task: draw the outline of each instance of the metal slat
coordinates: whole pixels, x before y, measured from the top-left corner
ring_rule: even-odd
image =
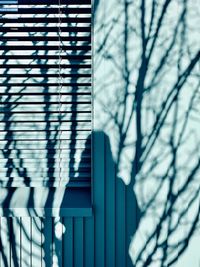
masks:
[[[81,137],[72,136],[72,138],[69,134],[66,138],[65,136],[62,132],[61,135],[49,136],[47,139],[46,135],[37,137],[37,135],[36,133],[33,137],[33,134],[31,135],[24,134],[23,136],[21,135],[10,135],[12,136],[5,135],[1,136],[0,134],[0,142],[6,138],[7,141],[8,139],[8,145],[10,141],[15,141],[16,143],[17,146],[17,142],[22,141],[31,141],[29,142],[36,141],[41,141],[46,140],[47,142],[53,140],[58,142],[60,140],[76,140],[80,141],[82,140],[86,140],[85,136]]]
[[[58,78],[58,74],[26,74],[8,74],[5,73],[1,74],[0,72],[0,78],[2,77],[6,77],[6,80],[8,77],[12,78],[14,76],[15,79],[17,77],[26,79],[27,78],[43,78],[45,77],[50,78],[55,77],[53,78]],[[67,78],[69,77],[78,79],[83,78],[91,78],[91,74],[83,73],[79,73],[75,74],[62,74],[62,77],[65,78],[65,77]],[[5,94],[3,95],[8,95],[11,93],[7,92],[9,93],[0,93],[0,95]],[[68,93],[61,93],[64,94],[70,94]],[[24,92],[23,95],[25,94]],[[34,95],[34,92],[33,93]]]
[[[15,24],[22,23],[42,23],[57,23],[60,21],[63,23],[91,23],[91,18],[89,17],[64,17],[59,20],[59,18],[53,17],[40,17],[36,16],[38,17],[31,17],[33,18],[27,17],[23,17],[15,18],[9,17],[11,18],[0,18],[0,23],[11,23]]]
[[[15,27],[8,27],[4,26],[0,28],[0,32],[4,33],[7,32],[11,33],[14,32],[20,33],[23,32],[29,32],[27,33],[34,32],[49,32],[47,33],[54,32],[59,32],[59,28],[62,32],[63,33],[65,32],[70,33],[83,32],[85,33],[90,32],[91,27],[77,27],[79,26],[74,27],[72,26],[68,27],[60,26],[62,27],[52,27],[48,26],[44,27],[36,27],[38,26],[30,27],[26,26],[24,27],[20,27],[16,25]],[[3,47],[3,49],[8,49],[4,47]]]
[[[69,158],[70,152],[73,152],[75,155],[75,151],[76,152],[80,154],[80,151],[78,150],[71,151],[71,149],[58,149],[57,153],[54,153],[50,151],[52,150],[40,151],[39,154],[37,149],[33,150],[20,150],[20,159],[17,159],[17,155],[19,152],[18,150],[14,149],[15,150],[4,149],[2,150],[0,150],[0,161],[3,162],[8,162],[13,159],[18,160],[17,162],[21,160],[27,160],[24,162],[28,162],[34,159],[33,158],[34,153],[38,153],[37,158],[41,162],[42,160],[51,161],[50,159],[57,159],[57,158],[62,161],[64,159],[68,159],[68,164],[69,162]],[[88,149],[87,153],[85,150],[85,155],[80,156],[74,155],[73,157],[76,162],[76,164],[80,162],[80,159],[84,165],[85,162],[90,163],[90,149]],[[8,155],[7,156],[5,159],[4,153]]]
[[[18,2],[18,0],[0,0],[0,5],[4,5],[11,4],[11,5],[19,3]]]
[[[52,95],[59,95],[59,92],[58,92],[55,90],[59,88],[55,86],[45,86],[43,87],[42,85],[32,86],[23,86],[19,87],[20,85],[17,87],[13,87],[9,88],[9,90],[4,91],[3,87],[1,88],[0,86],[0,96],[5,96],[9,97],[13,95],[16,95],[21,96],[23,92],[23,96],[32,95],[38,95],[46,97],[47,95],[51,96]],[[75,96],[84,95],[91,96],[91,88],[86,86],[81,86],[76,89],[76,91],[72,92],[70,88],[66,86],[67,87],[62,87],[60,92],[63,95]]]
[[[38,64],[36,65],[32,64],[28,66],[26,65],[28,64],[23,64],[17,65],[17,61],[16,64],[5,64],[0,66],[0,69],[5,69],[9,68],[10,69],[14,68],[27,69],[32,68],[30,69],[36,68],[43,69],[47,69],[51,68],[55,69],[59,69],[59,66],[56,66],[52,64]],[[61,62],[60,67],[61,67],[65,69],[69,68],[72,69],[76,69],[78,70],[82,68],[87,69],[87,68],[91,68],[91,64],[62,64]],[[19,48],[20,50],[24,50],[24,48],[20,47]],[[45,50],[49,48],[48,47],[44,47]],[[1,49],[3,49],[2,45],[0,48]],[[70,45],[69,48],[71,49]],[[49,51],[51,49],[50,47]],[[27,49],[26,47],[25,50]],[[55,47],[56,49],[56,46]]]
[[[83,0],[85,1],[79,0],[72,0],[74,1],[68,0],[59,0],[61,1],[57,0],[18,0],[18,3],[21,5],[28,5],[26,4],[33,5],[47,5],[49,4],[53,5],[61,3],[61,4],[68,5],[82,5],[91,4],[91,0]]]
[[[72,82],[70,83],[62,83],[62,86],[70,86],[74,87],[73,86],[77,87],[78,86],[82,86],[86,87],[86,86],[90,87],[91,85],[91,83],[80,83]],[[60,84],[58,83],[51,83],[43,82],[39,84],[41,85],[39,86],[43,85],[41,86],[57,86]],[[10,84],[8,82],[7,89],[9,89],[9,87],[19,87],[19,84],[18,83],[14,83]],[[24,86],[38,86],[37,83],[31,83],[27,82],[22,85]],[[1,84],[0,87],[4,86],[3,87],[6,85]]]
[[[89,92],[83,92],[71,93],[67,92],[63,93],[60,97],[59,92],[50,93],[50,94],[44,90],[39,93],[35,93],[32,89],[32,93],[27,93],[29,94],[22,92],[14,93],[8,92],[4,93],[0,93],[1,100],[4,104],[4,101],[8,100],[14,102],[15,100],[18,104],[18,99],[23,100],[33,101],[34,103],[34,100],[44,100],[44,103],[47,102],[47,104],[49,99],[53,101],[59,101],[59,97],[61,98],[61,102],[63,100],[68,100],[72,97],[74,96],[79,100],[86,100],[90,101],[91,99],[91,93]],[[49,95],[49,97],[46,96]],[[19,97],[20,95],[20,99]]]
[[[16,59],[47,59],[45,60],[52,59],[58,59],[58,55],[47,55],[49,54],[43,55],[38,54],[30,55],[26,55],[22,54],[18,55],[13,55],[0,54],[0,59],[11,59],[9,58]],[[62,59],[67,59],[71,60],[76,59],[78,60],[91,59],[91,55],[82,55],[78,54],[70,55],[62,54]],[[36,40],[41,40],[37,38],[46,38],[44,37],[36,37],[35,36]],[[8,38],[10,37],[5,37]],[[81,36],[80,38],[82,38]],[[87,36],[86,38],[88,38]],[[72,41],[74,41],[73,39]]]
[[[92,173],[80,174],[75,173],[71,174],[71,173],[66,174],[67,172],[57,172],[58,173],[48,172],[42,173],[42,172],[38,174],[38,169],[37,167],[34,173],[34,180],[32,177],[33,173],[28,174],[24,174],[28,171],[27,170],[26,168],[22,168],[24,169],[19,172],[15,169],[16,174],[10,175],[7,174],[8,171],[4,173],[0,174],[1,182],[2,183],[4,187],[9,187],[10,183],[13,182],[26,182],[24,181],[37,182],[44,183],[50,181],[57,181],[57,179],[61,174],[62,176],[62,181],[68,183],[73,181],[77,188],[82,187],[79,184],[87,182],[87,187],[89,184],[89,188],[91,184],[89,181],[91,174]],[[8,181],[9,178],[9,183]]]
[[[14,133],[11,131],[0,131],[0,139],[3,140],[4,138],[8,138],[12,139],[12,138],[20,140],[22,140],[27,137],[29,139],[34,139],[34,136],[41,134],[41,141],[43,138],[52,134],[56,141],[56,136],[58,136],[59,130],[50,131],[48,130],[39,131],[31,130],[29,131],[18,131]],[[65,140],[72,139],[83,140],[87,139],[88,133],[86,132],[81,132],[72,134],[71,132],[63,130],[61,133],[61,139],[67,139]]]
[[[45,40],[52,41],[58,41],[58,37],[60,36],[31,36],[25,36],[9,35],[4,36],[6,35],[0,37],[1,41],[17,41],[15,42],[30,41],[34,42],[37,41],[47,41]],[[91,37],[87,32],[87,35],[77,36],[61,36],[61,40],[63,41],[74,42],[82,41],[83,42],[87,42],[91,43]],[[75,55],[65,55],[65,57],[70,58],[74,58]],[[78,55],[75,57],[79,57],[83,58],[87,56],[85,55]],[[32,55],[30,56],[34,58],[35,55]],[[12,57],[16,57],[16,55],[12,55]],[[48,57],[44,55],[42,55],[45,57]],[[62,59],[64,56],[63,54]],[[21,55],[22,57],[24,56],[22,55]],[[5,57],[6,59],[6,54]],[[8,59],[10,58],[9,56]]]
[[[23,96],[30,96],[28,95],[32,96],[32,95],[34,96],[38,95],[42,96],[51,95],[49,96],[56,95],[58,96],[59,93],[54,91],[55,92],[47,92],[44,90],[45,91],[36,92],[32,90],[32,92],[24,92],[23,90]],[[77,90],[77,92],[70,92],[64,91],[63,90],[62,95],[67,95],[71,96],[73,95],[80,96],[78,95],[89,96],[87,95],[91,96],[91,92],[83,91],[82,92]],[[1,93],[0,91],[0,96],[5,96],[5,95],[10,97],[11,96],[16,95],[20,95],[21,97],[22,93],[18,91],[19,92],[5,92]]]
[[[83,0],[85,1],[77,0],[72,0],[74,1],[68,0],[50,0],[52,1],[48,0],[18,0],[18,3],[21,5],[28,5],[26,4],[35,5],[46,5],[50,4],[53,5],[61,3],[61,4],[68,5],[82,5],[91,4],[91,0]]]
[[[62,14],[91,14],[91,8],[81,8],[83,7],[75,8],[62,8],[61,6],[60,10],[57,6],[56,8],[50,7],[44,8],[34,7],[28,7],[22,8],[19,4],[17,8],[14,8],[0,9],[0,15],[2,12],[2,14],[6,13],[7,14],[12,14],[18,12],[16,13],[25,14],[35,14],[33,15],[42,14],[58,14],[59,12]]]
[[[31,130],[46,131],[44,130],[48,129],[48,131],[53,130],[54,131],[59,129],[61,131],[65,130],[68,131],[76,130],[77,131],[83,131],[83,130],[87,131],[91,131],[91,123],[80,122],[75,125],[74,124],[73,122],[63,122],[60,124],[57,122],[49,122],[48,124],[45,122],[39,122],[36,124],[31,123],[33,122],[20,122],[14,124],[14,123],[9,125],[9,130],[13,131],[15,130],[16,131]],[[4,131],[8,128],[8,124],[0,122],[0,131]],[[5,139],[5,143],[6,145],[6,141]],[[37,129],[36,127],[37,125]]]

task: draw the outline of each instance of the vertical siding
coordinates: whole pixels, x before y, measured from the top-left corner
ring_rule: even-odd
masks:
[[[73,266],[73,249],[74,243],[73,236],[74,232],[73,225],[73,218],[64,218],[65,232],[63,236],[64,242],[64,266],[74,267]]]
[[[110,149],[108,138],[102,133],[96,133],[93,140],[95,145],[94,158],[93,207],[93,216],[89,217],[63,217],[59,218],[49,217],[42,218],[38,217],[20,217],[13,218],[0,217],[0,267],[62,267],[128,267],[133,266],[128,255],[128,248],[133,234],[137,227],[137,205],[136,200],[128,187],[124,185],[121,179],[116,176],[115,170],[115,166]]]
[[[31,260],[32,264],[31,267],[41,267],[42,263],[42,249],[41,234],[42,236],[41,218],[37,217],[33,217],[32,220],[32,229],[31,233],[32,239],[30,240],[31,244]],[[23,246],[21,248],[25,250],[25,246],[21,245]],[[22,222],[24,225],[24,222],[22,218]]]
[[[63,266],[63,257],[62,259],[63,251],[63,237],[62,239],[64,229],[63,222],[63,218],[53,218],[53,220],[52,218],[53,224],[52,229],[53,227],[52,235],[53,253],[53,265]]]
[[[91,267],[95,266],[94,263],[94,227],[94,217],[86,217],[84,220],[84,266]]]
[[[25,249],[21,249],[21,266],[19,267],[31,266],[31,246],[30,238],[31,236],[31,222],[32,218],[28,217],[24,217],[22,218],[21,219],[21,245],[23,245]]]
[[[1,218],[1,240],[2,244],[1,253],[2,257],[1,258],[1,267],[6,267],[10,266],[10,250],[9,237],[8,232],[9,234],[8,223],[8,218]]]
[[[94,209],[94,219],[95,223],[94,230],[94,241],[95,251],[94,253],[95,267],[100,267],[105,266],[105,158],[104,147],[105,143],[104,136],[102,133],[98,132],[93,136],[93,142],[95,149],[94,148],[93,169],[93,176],[95,177],[93,183],[93,187]]]
[[[126,266],[125,246],[125,230],[126,232],[125,223],[125,188],[122,182],[119,180],[116,184],[116,218],[115,216],[116,220],[116,267]]]
[[[45,252],[43,257],[45,262],[46,266],[51,266],[52,264],[52,240],[53,242],[52,233],[53,218],[48,218],[50,219],[43,219],[43,234],[45,237],[43,245],[44,252]]]
[[[83,234],[84,236],[83,227],[83,218],[75,218],[74,221],[74,244],[73,248],[74,258],[74,267],[83,267],[83,261],[84,257],[83,248]]]
[[[21,233],[22,233],[21,224],[21,218],[9,218],[10,222],[9,221],[10,241],[10,252],[11,260],[10,258],[11,264],[11,266],[16,267],[20,267],[21,265],[22,259],[21,250],[20,248],[22,244]]]
[[[105,163],[105,176],[106,186],[105,195],[106,207],[105,211],[106,225],[105,235],[106,233],[105,247],[105,251],[106,255],[105,256],[106,266],[115,266],[115,260],[116,256],[115,256],[116,232],[116,220],[115,216],[116,210],[115,204],[116,186],[115,166],[111,156],[111,153],[109,145],[108,140],[106,140],[105,145],[105,152],[104,152],[106,156]]]

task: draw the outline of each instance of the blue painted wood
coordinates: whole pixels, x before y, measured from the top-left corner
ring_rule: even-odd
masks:
[[[11,266],[15,266],[17,267],[22,266],[22,248],[24,247],[22,243],[21,237],[22,227],[21,229],[22,223],[22,219],[20,218],[10,218],[10,244],[11,262]]]
[[[129,252],[131,241],[137,229],[140,215],[140,213],[137,202],[135,194],[133,188],[133,182],[132,182],[127,186],[126,187],[126,206],[125,204],[126,212],[126,216],[125,214],[126,222],[126,230],[125,234],[126,238],[126,247],[125,245],[126,257],[127,262],[126,265],[128,267],[133,267],[133,265],[130,257]]]
[[[5,212],[9,213],[8,217],[27,217],[29,213],[32,217],[56,217],[59,215],[63,217],[85,217],[92,216],[92,207],[83,208],[85,207],[82,208],[61,208],[63,209],[55,208],[9,208],[10,209],[5,208],[1,209],[0,207],[0,216]]]
[[[46,265],[44,259],[44,237],[45,239],[43,232],[44,226],[44,222],[45,218],[41,218],[41,227],[40,225],[41,229],[40,233],[41,241],[41,267],[46,267]]]
[[[21,242],[22,246],[21,253],[21,267],[31,266],[31,249],[30,243],[31,243],[30,239],[31,227],[31,218],[29,217],[23,217],[25,218],[21,218]],[[49,247],[51,244],[50,242]]]
[[[74,221],[74,267],[83,267],[84,256],[83,253],[83,234],[84,236],[83,227],[83,218],[79,217],[81,218],[75,218]]]
[[[9,235],[9,231],[8,226],[9,226],[8,222],[8,218],[2,217],[1,220],[1,234],[2,250],[2,267],[9,267],[10,265],[10,252]]]
[[[1,216],[0,218],[0,267],[2,267],[2,263],[3,259],[2,255],[3,247],[2,241],[1,228]]]
[[[36,267],[41,266],[42,254],[42,244],[41,233],[42,231],[41,218],[37,217],[33,217],[32,220],[32,241],[31,239],[32,247],[32,260],[31,258],[32,266],[30,267]]]
[[[8,192],[8,188],[0,188],[0,216],[4,216],[4,215],[12,217],[25,217],[29,216],[48,217],[46,216],[55,217],[71,217],[76,216],[80,217],[87,216],[92,216],[91,195],[91,191],[90,187],[70,188],[61,187],[57,188],[42,188],[39,190],[35,188],[31,189],[31,191],[29,187],[22,187],[24,188],[9,189],[13,202],[11,206],[9,201],[5,205],[5,196]],[[59,198],[56,202],[52,202],[56,194]],[[27,197],[32,198],[34,195],[34,201],[32,200],[27,203]],[[48,198],[44,197],[47,193]],[[62,203],[59,206],[58,203]]]
[[[95,248],[94,247],[94,217],[86,217],[88,218],[84,218],[84,266],[87,267],[94,267],[94,252]]]
[[[53,226],[53,244],[54,246],[53,253],[54,251],[53,256],[55,259],[57,265],[59,266],[63,266],[63,256],[62,258],[63,250],[63,218],[59,218],[61,217],[57,218],[53,218],[54,223]]]
[[[43,258],[45,262],[46,267],[52,265],[52,240],[53,242],[52,231],[53,224],[52,222],[53,218],[44,218],[43,231],[44,238],[43,249],[44,251]]]
[[[15,237],[20,239],[21,252],[17,252],[17,258],[21,258],[21,267],[39,267],[55,266],[62,267],[131,267],[133,266],[128,254],[128,251],[131,239],[137,229],[139,217],[136,219],[136,214],[140,215],[133,189],[133,184],[126,186],[122,180],[116,176],[115,169],[116,167],[112,155],[108,138],[101,132],[97,132],[93,137],[94,146],[93,153],[93,183],[92,192],[93,198],[92,202],[94,206],[90,208],[90,216],[84,217],[84,212],[79,209],[81,213],[70,213],[68,217],[61,217],[59,223],[62,228],[60,238],[56,232],[57,218],[49,214],[54,210],[49,207],[44,211],[47,216],[41,219],[36,212],[34,217],[21,217],[21,231],[18,223],[19,217],[1,218],[0,230],[3,254],[0,254],[1,263],[0,267],[17,267],[10,258],[11,251],[9,236],[11,234],[9,225],[9,221],[13,220],[14,226]],[[6,262],[2,259],[6,257]]]
[[[117,178],[116,185],[116,267],[126,266],[126,254],[125,249],[126,245],[125,234],[126,230],[125,219],[125,186],[123,181],[119,178]]]
[[[94,210],[95,230],[95,263],[95,267],[100,267],[105,266],[105,173],[105,169],[104,146],[104,134],[101,132],[96,132],[93,136],[93,147],[94,145],[93,154],[93,175],[94,179],[93,184],[93,198]]]
[[[106,207],[105,211],[106,221],[106,236],[105,247],[106,247],[105,251],[106,255],[105,256],[106,266],[115,266],[115,189],[116,183],[115,166],[110,146],[109,140],[107,136],[105,136],[105,158],[106,156],[105,165],[105,184],[106,182],[105,189],[105,195]]]
[[[71,267],[73,267],[73,241],[74,243],[73,237],[74,233],[73,226],[73,218],[67,217],[65,219],[64,217],[64,222],[65,230],[63,236],[63,249],[64,253],[63,258],[64,266]]]

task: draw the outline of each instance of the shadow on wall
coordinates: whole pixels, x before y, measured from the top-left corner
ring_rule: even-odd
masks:
[[[94,213],[92,218],[54,218],[50,216],[45,218],[39,218],[35,213],[35,217],[27,219],[6,217],[1,220],[0,251],[0,259],[3,266],[10,266],[12,261],[16,267],[23,263],[34,262],[38,264],[43,261],[44,266],[49,266],[54,262],[57,267],[65,267],[69,262],[69,258],[65,260],[65,255],[71,251],[72,255],[67,256],[73,258],[74,266],[79,267],[77,259],[79,257],[87,258],[87,255],[83,255],[87,247],[94,247],[93,256],[90,251],[90,257],[94,257],[94,262],[94,266],[101,266],[96,263],[102,260],[100,252],[103,248],[105,266],[111,267],[116,266],[116,262],[122,266],[133,266],[128,253],[131,240],[137,229],[140,218],[140,212],[135,194],[131,185],[126,186],[121,178],[116,176],[116,164],[113,159],[111,151],[110,142],[108,136],[102,132],[93,132],[92,137],[95,145],[94,158],[93,204],[94,206]],[[2,207],[8,208],[4,216],[8,216],[12,214],[11,207],[12,200],[16,197],[16,192],[14,189],[9,191],[4,200]],[[58,188],[51,188],[48,193],[45,203],[48,208],[52,207],[55,200]],[[31,200],[31,206],[34,207],[35,203],[34,189],[30,188],[27,206]],[[67,194],[64,194],[60,207],[64,207],[67,200]],[[88,151],[82,153],[82,160]],[[18,237],[20,235],[23,242],[19,242]],[[100,171],[100,175],[96,175],[95,171]],[[60,226],[60,234],[56,233]],[[29,248],[35,253],[29,253]],[[90,229],[89,234],[85,229]],[[94,165],[98,162],[98,166]],[[102,172],[105,175],[101,176]],[[91,136],[87,138],[90,140]],[[88,141],[86,139],[86,146]],[[88,267],[93,265],[86,265]]]
[[[85,158],[88,154],[88,150],[87,148],[92,138],[93,148],[93,181],[92,186],[93,190],[93,205],[94,209],[93,211],[94,219],[93,229],[90,229],[90,236],[93,232],[94,234],[93,238],[96,245],[94,249],[98,253],[95,253],[94,266],[105,266],[109,267],[116,266],[116,262],[118,262],[119,266],[127,266],[125,267],[133,266],[129,253],[130,243],[136,232],[138,227],[141,215],[136,196],[133,189],[134,183],[134,179],[127,186],[121,178],[117,176],[117,165],[113,158],[109,137],[102,131],[94,131],[88,138],[86,141],[85,146],[86,147],[81,156],[80,167],[84,162]],[[67,200],[67,194],[64,195],[61,207],[64,207]],[[92,237],[86,236],[89,240]],[[102,260],[102,265],[98,262]]]
[[[95,145],[93,155],[94,153],[94,183],[93,187],[94,201],[94,215],[96,219],[96,223],[95,227],[101,231],[102,216],[105,216],[105,228],[103,229],[105,234],[105,258],[106,266],[113,266],[117,263],[122,266],[133,266],[129,253],[129,249],[131,241],[137,230],[141,216],[135,193],[133,189],[134,181],[132,180],[129,185],[126,185],[120,177],[117,177],[117,163],[115,163],[112,155],[109,137],[104,132],[100,131],[98,132],[93,132],[93,144]],[[104,167],[104,182],[101,181],[102,174],[101,163]],[[101,172],[99,176],[97,172]],[[99,155],[102,154],[103,158]]]
[[[121,229],[123,238],[125,243],[125,258],[126,266],[133,266],[129,255],[129,249],[131,241],[135,234],[137,230],[139,223],[141,215],[137,200],[136,195],[134,191],[134,184],[133,179],[127,186],[120,177],[115,176],[115,185],[112,189],[117,191],[115,192],[116,198],[116,225],[118,225],[119,224],[117,220],[124,220],[124,228]],[[107,152],[107,157],[111,157],[109,161],[113,161],[114,166],[116,171],[116,165],[113,160],[111,150],[109,137],[105,135],[105,142],[108,147]],[[120,218],[123,213],[124,217]],[[119,232],[116,232],[116,236],[117,234]],[[124,238],[123,236],[124,233]],[[120,238],[119,241],[120,243]]]
[[[198,252],[194,252],[190,243],[193,237],[198,235],[200,217],[199,184],[199,172],[200,168],[199,151],[200,139],[199,130],[199,62],[200,56],[198,32],[197,28],[199,17],[195,1],[173,1],[169,0],[147,1],[116,1],[94,0],[95,50],[94,56],[95,84],[94,88],[95,104],[96,126],[107,132],[116,146],[116,164],[120,163],[119,170],[122,174],[121,166],[128,166],[127,177],[132,180],[127,188],[117,182],[116,187],[116,213],[122,210],[126,210],[127,223],[122,225],[120,229],[126,229],[126,248],[130,238],[137,229],[139,220],[143,222],[140,225],[140,236],[135,236],[131,248],[131,253],[135,266],[151,267],[176,266],[185,253],[189,263]],[[138,199],[141,209],[140,218],[132,224],[134,214],[133,210],[138,211],[137,204],[133,208],[134,202],[133,187],[134,179]],[[118,192],[123,186],[126,193]],[[116,225],[121,218],[116,218]],[[176,12],[176,20],[172,18]],[[123,204],[125,208],[118,207]],[[112,156],[110,160],[112,165]]]

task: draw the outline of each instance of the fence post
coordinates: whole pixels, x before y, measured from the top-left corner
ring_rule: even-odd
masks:
[[[93,197],[94,219],[94,226],[95,244],[94,242],[95,250],[95,267],[105,267],[105,163],[104,159],[105,149],[104,150],[105,144],[105,139],[103,132],[94,132],[93,135],[93,191]]]

